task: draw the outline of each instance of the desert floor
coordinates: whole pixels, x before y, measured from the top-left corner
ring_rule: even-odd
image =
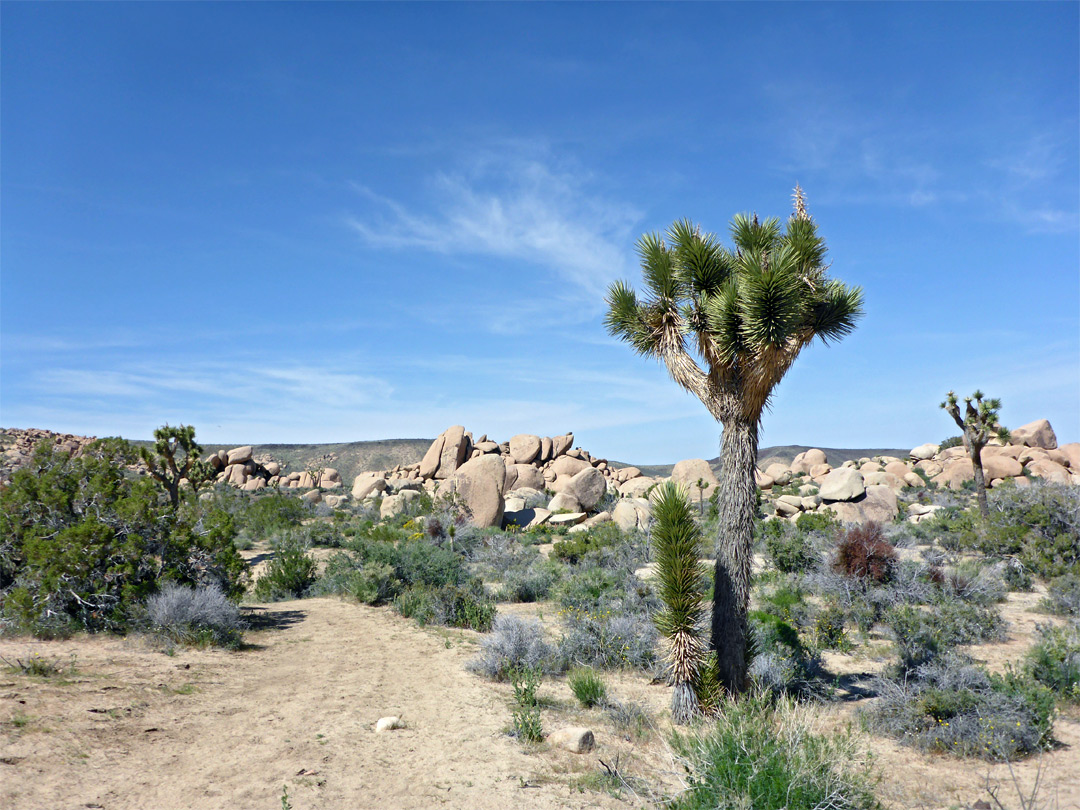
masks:
[[[420,627],[390,611],[328,598],[252,606],[246,648],[236,651],[177,649],[171,656],[142,638],[80,637],[62,641],[0,640],[0,655],[11,661],[37,654],[63,662],[74,656],[75,671],[62,678],[38,679],[0,668],[0,807],[21,810],[223,808],[281,808],[285,785],[293,810],[351,808],[529,808],[642,807],[680,787],[680,770],[666,747],[668,688],[634,672],[604,675],[615,698],[647,707],[653,727],[631,731],[615,727],[601,710],[579,710],[563,678],[547,678],[541,688],[545,730],[582,723],[596,732],[597,749],[579,756],[541,744],[527,748],[507,735],[513,698],[509,685],[491,683],[467,671],[464,664],[477,653],[477,633]],[[1005,807],[1020,808],[1009,767],[921,754],[886,739],[865,737],[882,777],[878,794],[894,808],[960,808],[988,798],[986,784],[998,785]],[[1056,723],[1057,750],[1012,766],[1020,786],[1029,786],[1041,768],[1043,806],[1080,807],[1080,712],[1070,708]],[[829,665],[841,676],[838,700],[807,710],[823,730],[853,722],[859,684],[885,660],[871,649],[856,656],[830,656]],[[1035,623],[1046,618],[1030,610],[1038,596],[1013,593],[1004,613],[1012,625],[1012,640],[971,650],[995,668],[1026,650]],[[554,628],[555,605],[500,605],[502,611],[541,617]],[[376,734],[375,721],[390,714],[402,717],[405,729]],[[605,765],[624,776],[627,784],[607,775]]]

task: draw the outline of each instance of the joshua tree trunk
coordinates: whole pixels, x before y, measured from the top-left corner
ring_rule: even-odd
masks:
[[[984,445],[968,439],[969,453],[973,467],[973,476],[976,487],[977,499],[980,513],[984,519],[989,519],[989,511],[984,472],[981,460],[981,452]]]
[[[719,524],[723,533],[718,539],[711,640],[717,655],[719,681],[730,694],[739,694],[745,687],[747,676],[746,650],[752,557],[753,530],[756,504],[754,471],[758,441],[758,424],[741,418],[725,419],[721,447],[721,484],[718,497]]]

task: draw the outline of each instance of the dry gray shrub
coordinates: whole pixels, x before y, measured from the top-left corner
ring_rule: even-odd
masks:
[[[147,612],[152,630],[173,642],[182,644],[205,643],[229,645],[238,643],[244,626],[237,605],[226,597],[217,584],[191,588],[170,583],[147,600]]]
[[[495,620],[493,631],[481,640],[481,654],[467,665],[470,670],[497,680],[506,680],[512,671],[533,670],[544,671],[550,667],[551,649],[544,639],[542,626],[536,621],[527,621],[515,616],[499,615]]]

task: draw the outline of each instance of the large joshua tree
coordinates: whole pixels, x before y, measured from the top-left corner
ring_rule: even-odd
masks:
[[[983,392],[976,390],[971,397],[964,397],[965,413],[961,414],[957,397],[953,391],[949,391],[945,402],[939,404],[953,419],[963,432],[963,439],[973,466],[973,475],[976,487],[978,505],[982,518],[989,519],[989,512],[984,472],[980,454],[991,438],[996,437],[1004,442],[1009,440],[1009,431],[998,423],[1001,401],[998,399],[984,399]]]
[[[803,349],[818,337],[824,342],[841,339],[852,331],[862,311],[862,291],[827,277],[826,246],[806,208],[801,188],[795,187],[795,211],[784,225],[776,218],[759,221],[756,215],[737,214],[730,225],[732,248],[687,220],[674,222],[664,237],[657,233],[644,234],[637,243],[645,290],[641,299],[628,283],[620,281],[609,287],[605,323],[609,332],[630,344],[637,353],[663,361],[673,381],[701,400],[713,417],[722,424],[719,523],[711,640],[717,654],[719,682],[732,694],[744,690],[747,679],[747,615],[750,593],[752,536],[755,514],[755,466],[760,419],[773,391]]]

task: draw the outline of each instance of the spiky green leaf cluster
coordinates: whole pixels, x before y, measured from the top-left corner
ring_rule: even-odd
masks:
[[[731,248],[687,219],[674,222],[663,236],[656,232],[643,235],[637,245],[644,289],[641,297],[626,281],[617,282],[608,289],[605,325],[609,333],[629,343],[638,353],[663,359],[671,368],[672,352],[694,351],[704,362],[712,389],[732,388],[744,393],[749,416],[756,416],[801,349],[817,338],[827,343],[850,334],[862,312],[862,290],[826,277],[826,246],[813,220],[805,213],[805,202],[798,190],[795,213],[784,226],[776,217],[760,221],[756,216],[737,214],[730,225]]]
[[[657,593],[663,605],[655,618],[656,627],[669,643],[669,658],[675,685],[692,682],[706,650],[700,633],[705,614],[705,571],[701,563],[702,547],[701,532],[694,519],[688,499],[676,484],[667,481],[661,487],[653,508],[654,523],[652,537],[656,558]]]

